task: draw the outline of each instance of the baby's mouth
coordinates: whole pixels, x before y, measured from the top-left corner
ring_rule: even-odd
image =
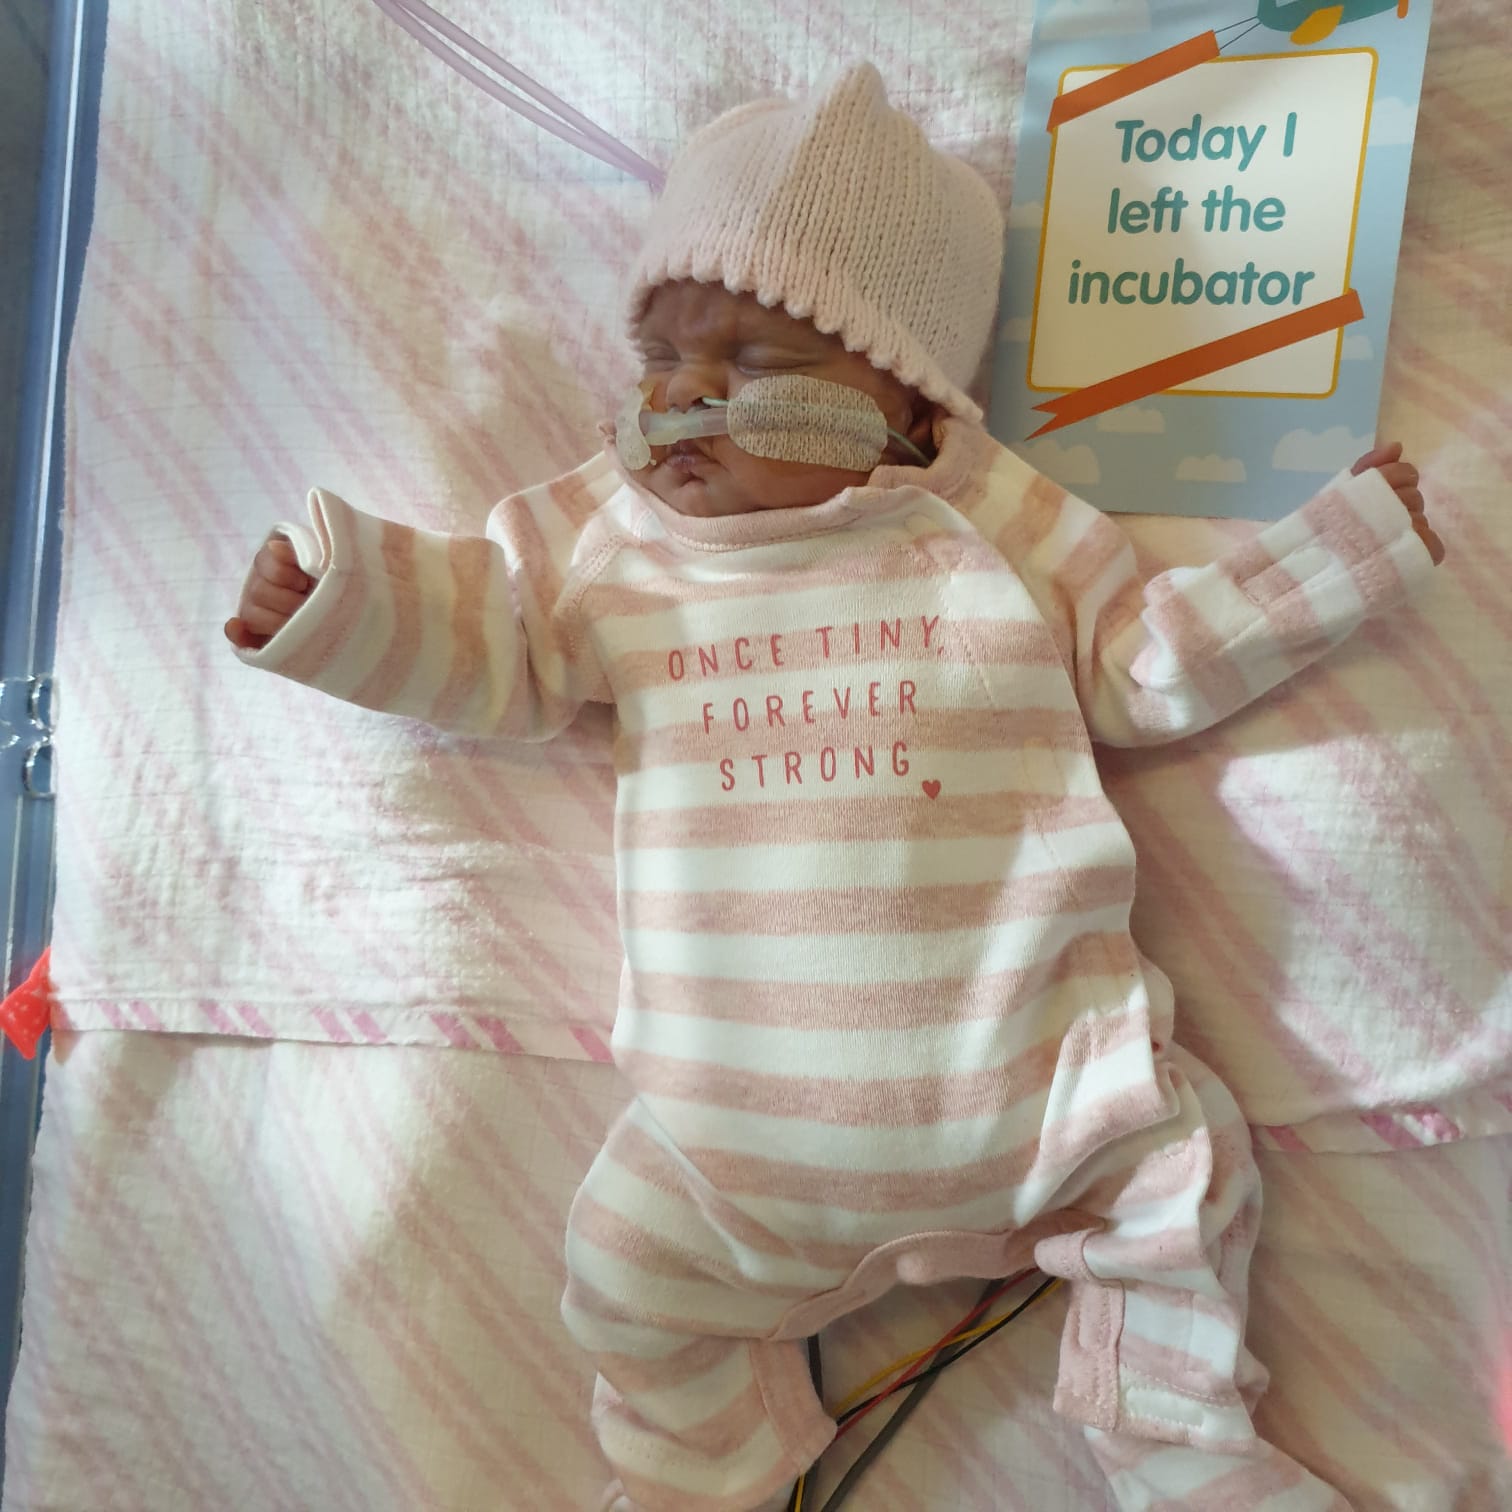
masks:
[[[718,465],[710,455],[693,440],[681,440],[668,447],[659,463],[676,471],[696,474],[708,468]]]

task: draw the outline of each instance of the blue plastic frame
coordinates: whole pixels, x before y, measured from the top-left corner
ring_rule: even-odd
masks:
[[[21,396],[12,532],[3,568],[4,598],[0,620],[0,674],[10,680],[50,674],[54,658],[62,536],[65,372],[93,209],[97,133],[107,25],[107,0],[53,0],[46,119]],[[20,796],[24,743],[0,753],[0,791],[17,796],[0,804],[0,904],[6,922],[5,991],[9,992],[27,976],[48,940],[53,889],[53,802]],[[0,1343],[6,1352],[0,1377],[0,1413],[4,1408],[19,1346],[23,1254],[32,1149],[41,1103],[43,1049],[29,1062],[6,1043],[0,1065]]]

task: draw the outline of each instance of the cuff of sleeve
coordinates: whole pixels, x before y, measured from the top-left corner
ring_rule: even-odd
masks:
[[[300,568],[317,580],[303,603],[267,644],[258,649],[237,649],[235,653],[244,664],[314,683],[317,664],[325,662],[337,647],[328,646],[324,654],[314,654],[317,642],[328,642],[331,638],[324,628],[343,595],[344,581],[351,576],[355,548],[348,525],[352,509],[333,494],[313,489],[307,497],[311,526],[281,523],[270,529],[268,539],[281,537],[293,544]]]
[[[1362,618],[1401,604],[1426,581],[1434,568],[1429,552],[1412,527],[1412,517],[1377,468],[1360,475],[1339,474],[1304,507],[1265,531],[1259,538],[1272,562],[1244,586],[1255,602],[1267,602],[1281,582],[1293,589],[1304,586],[1318,607],[1337,594],[1341,609],[1350,604]]]
[[[1181,675],[1188,678],[1199,660],[1223,658],[1245,662],[1252,696],[1343,639],[1364,620],[1399,607],[1432,573],[1431,556],[1412,528],[1411,516],[1377,470],[1358,476],[1340,474],[1305,505],[1205,568],[1166,573],[1165,582],[1200,615],[1210,650],[1207,658],[1182,658]],[[1140,676],[1156,688],[1163,683],[1148,670]]]
[[[329,555],[326,545],[314,529],[308,526],[285,522],[280,522],[269,531],[267,540],[283,539],[293,546],[300,569],[313,578],[321,577],[329,565]],[[316,508],[315,497],[312,493],[310,500],[312,516]]]
[[[1434,565],[1429,551],[1413,527],[1411,515],[1377,467],[1357,476],[1341,473],[1329,487],[1341,494],[1348,505],[1375,535],[1381,551],[1389,555],[1401,573],[1404,587],[1409,593],[1432,575]]]

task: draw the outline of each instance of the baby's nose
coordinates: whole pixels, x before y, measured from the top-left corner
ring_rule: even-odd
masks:
[[[666,384],[664,397],[667,408],[688,409],[706,397],[726,398],[726,383],[722,369],[713,364],[683,364],[670,375]]]

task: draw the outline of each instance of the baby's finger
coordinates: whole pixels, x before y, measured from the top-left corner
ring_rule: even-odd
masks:
[[[1432,562],[1437,566],[1444,561],[1446,553],[1442,541],[1429,525],[1424,517],[1415,515],[1413,519],[1414,530],[1429,551]]]
[[[257,575],[266,581],[282,587],[304,591],[310,586],[311,579],[297,566],[297,557],[292,546],[280,537],[266,543],[259,552],[254,564]]]
[[[1353,475],[1359,475],[1374,467],[1380,467],[1397,462],[1401,457],[1403,448],[1399,441],[1378,446],[1360,458],[1351,469]]]
[[[244,614],[250,606],[278,613],[286,619],[292,616],[305,602],[306,596],[304,592],[278,586],[264,580],[255,580],[248,585],[241,607]]]
[[[224,626],[224,633],[229,642],[239,649],[257,650],[267,643],[270,637],[253,633],[240,617],[232,617]]]
[[[1421,480],[1418,471],[1412,464],[1404,462],[1383,465],[1379,470],[1382,477],[1391,487],[1399,491],[1405,488],[1416,488]]]
[[[256,636],[270,638],[283,628],[288,622],[290,615],[275,608],[255,603],[249,604],[245,603],[240,606],[239,618],[242,624]]]
[[[1415,516],[1421,516],[1425,514],[1425,501],[1421,492],[1417,488],[1397,489],[1398,497],[1409,513]]]

